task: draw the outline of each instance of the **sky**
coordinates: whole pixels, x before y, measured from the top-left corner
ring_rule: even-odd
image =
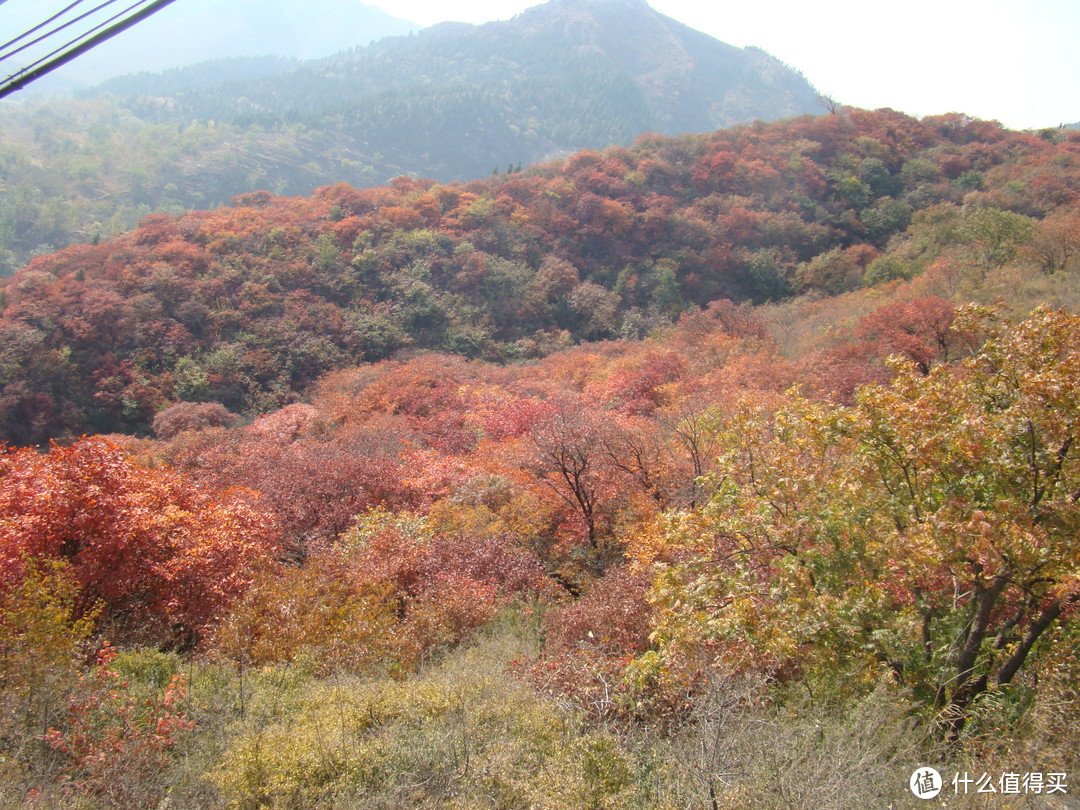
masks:
[[[888,107],[917,116],[956,112],[998,121],[1013,129],[1039,128],[1080,121],[1080,0],[905,0],[901,3],[861,0],[742,0],[738,2],[709,2],[705,0],[649,0],[655,10],[732,45],[760,47],[802,73],[821,92],[844,104],[872,109]],[[392,0],[365,0],[397,16],[426,26],[446,20],[477,23],[509,18],[537,2],[533,0]]]

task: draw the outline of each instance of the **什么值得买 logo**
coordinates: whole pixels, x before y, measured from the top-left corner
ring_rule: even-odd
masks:
[[[909,786],[913,794],[920,799],[930,799],[936,797],[942,789],[942,780],[938,771],[929,767],[920,767],[913,772],[909,780]]]

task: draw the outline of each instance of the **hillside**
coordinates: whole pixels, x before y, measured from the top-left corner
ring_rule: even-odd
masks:
[[[332,122],[356,152],[383,155],[382,161],[403,171],[442,181],[480,177],[510,161],[525,164],[584,148],[626,143],[645,131],[673,134],[709,130],[758,118],[767,120],[816,111],[816,92],[800,75],[758,50],[733,48],[655,12],[642,0],[556,0],[530,9],[511,20],[479,25],[444,23],[409,37],[396,37],[303,65],[293,72],[268,79],[222,83],[220,87],[169,93],[168,121],[256,122],[267,127],[289,122],[315,126]],[[112,82],[109,92],[129,96],[122,82]]]
[[[7,437],[19,442],[62,441],[0,451],[0,805],[16,807],[548,807],[590,809],[911,806],[913,772],[938,768],[950,807],[983,807],[983,795],[949,794],[954,774],[1002,774],[998,785],[1068,797],[1080,758],[1076,719],[1080,706],[1080,316],[1080,137],[1015,133],[956,114],[916,120],[891,112],[851,111],[589,151],[524,172],[461,184],[402,179],[379,189],[328,186],[303,199],[249,192],[226,209],[152,216],[121,237],[40,257],[2,287],[0,402]]]
[[[830,295],[933,272],[949,297],[975,279],[1021,260],[1053,277],[1072,267],[1075,217],[1070,213],[1080,190],[1076,136],[1057,142],[956,115],[917,120],[888,111],[848,113],[737,127],[697,136],[643,138],[631,148],[612,147],[482,181],[446,184],[402,178],[385,187],[363,190],[336,183],[305,198],[281,198],[264,191],[242,195],[228,208],[149,217],[129,234],[37,258],[3,287],[4,352],[0,420],[6,439],[24,444],[91,431],[146,431],[158,410],[179,400],[217,402],[233,412],[254,415],[293,402],[323,373],[408,350],[433,349],[500,362],[529,360],[581,341],[643,337],[720,298],[744,302],[780,301],[795,294]]]
[[[675,134],[711,130],[734,123],[816,112],[814,91],[802,77],[759,50],[729,47],[664,17],[637,0],[574,1],[537,6],[509,21],[477,26],[447,23],[413,36],[390,38],[323,59],[298,62],[286,57],[237,57],[169,71],[118,78],[76,101],[0,106],[0,274],[11,274],[33,254],[131,229],[148,212],[217,207],[239,193],[264,188],[279,196],[310,193],[315,187],[341,181],[361,187],[380,186],[398,175],[464,181],[580,149],[630,143],[647,130]]]

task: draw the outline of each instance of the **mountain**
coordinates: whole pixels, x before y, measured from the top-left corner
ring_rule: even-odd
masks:
[[[238,193],[265,188],[280,196],[298,195],[337,181],[372,188],[404,174],[446,181],[471,179],[586,149],[631,143],[644,132],[680,133],[708,131],[738,122],[817,112],[815,91],[802,76],[756,48],[733,48],[653,11],[643,0],[554,0],[507,21],[478,25],[447,23],[301,62],[299,46],[279,56],[233,56],[164,71],[116,77],[73,98],[0,104],[0,276],[14,272],[36,254],[118,233],[151,212],[222,206]],[[265,30],[260,42],[271,46],[287,15],[305,10],[312,21],[340,18],[339,32],[325,38],[324,47],[361,37],[363,5],[340,0],[318,6],[243,0],[215,9],[212,26],[202,0],[184,0],[136,28],[124,47],[136,47],[139,32],[167,52],[169,38],[155,35],[154,25],[171,26],[177,42],[212,42],[247,25],[249,34],[232,36],[233,53],[252,44],[251,31]],[[297,42],[311,42],[311,22],[296,24]],[[89,76],[88,60],[72,63]],[[191,27],[201,24],[206,36],[193,36]]]
[[[802,76],[756,48],[733,48],[654,11],[642,0],[556,0],[530,9],[511,20],[475,26],[461,23],[439,24],[414,36],[394,37],[262,77],[230,79],[212,87],[193,69],[166,77],[168,83],[156,92],[149,80],[111,82],[102,89],[128,99],[124,103],[137,114],[154,120],[187,122],[203,120],[270,127],[296,123],[331,133],[339,154],[352,153],[386,180],[394,173],[420,174],[443,181],[488,175],[493,166],[528,163],[586,148],[628,143],[645,130],[671,134],[706,131],[755,119],[772,119],[816,111],[816,92]],[[363,181],[347,171],[338,180]]]
[[[817,94],[804,78],[758,48],[735,48],[654,11],[644,0],[555,0],[524,12],[509,23],[486,26],[494,36],[509,34],[522,39],[555,34],[564,38],[568,46],[582,53],[600,53],[633,81],[640,90],[658,131],[670,134],[706,131],[758,118],[766,120],[817,111]]]
[[[61,90],[87,87],[119,75],[143,72],[159,72],[206,61],[235,57],[274,56],[307,59],[326,56],[344,49],[418,29],[416,24],[391,16],[380,9],[352,0],[231,0],[227,4],[213,0],[183,0],[170,5],[133,28],[104,43],[47,78],[33,85],[35,90]],[[25,30],[41,22],[43,10],[30,11],[30,4],[0,10],[0,20],[6,30]]]

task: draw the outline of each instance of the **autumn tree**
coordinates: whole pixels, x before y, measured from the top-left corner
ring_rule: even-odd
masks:
[[[271,517],[259,507],[253,492],[236,489],[217,492],[195,486],[183,476],[165,468],[149,469],[137,465],[117,446],[102,438],[88,438],[68,447],[55,446],[45,454],[30,450],[7,451],[0,459],[0,552],[3,591],[18,587],[32,559],[66,561],[79,587],[79,605],[82,612],[101,605],[101,621],[119,633],[160,643],[188,644],[248,583],[253,569],[275,549],[276,529]]]
[[[1033,237],[1027,251],[1035,260],[1044,272],[1051,275],[1074,267],[1080,254],[1080,215],[1072,210],[1049,217],[1037,224]]]
[[[987,338],[979,354],[957,365],[938,364],[927,373],[901,363],[891,384],[866,386],[851,409],[796,399],[772,417],[747,407],[731,424],[729,451],[720,460],[726,476],[706,512],[672,529],[672,537],[690,556],[665,570],[652,596],[660,611],[656,637],[671,661],[682,651],[707,651],[724,667],[759,667],[782,679],[803,678],[844,690],[885,676],[908,687],[934,715],[945,736],[957,741],[984,694],[1007,694],[1025,670],[1040,668],[1035,652],[1056,627],[1074,621],[1080,599],[1080,465],[1074,448],[1080,423],[1080,318],[1044,309],[1013,327],[975,309],[966,309],[956,327]]]
[[[584,409],[581,402],[562,402],[556,412],[533,429],[531,436],[534,452],[535,469],[541,480],[568,506],[583,529],[584,539],[591,549],[597,547],[605,531],[606,483],[604,472],[605,457],[604,438],[608,431],[599,417]]]
[[[907,302],[901,302],[880,307],[861,319],[856,330],[856,337],[868,341],[872,349],[881,354],[901,354],[911,360],[922,373],[928,374],[933,364],[948,361],[957,354],[957,346],[963,343],[962,338],[952,328],[956,310],[952,304],[938,297],[932,296]]]
[[[164,409],[155,416],[152,425],[154,433],[158,438],[167,440],[186,430],[202,430],[209,427],[218,427],[228,425],[236,417],[219,403],[179,402]]]
[[[626,712],[622,673],[627,659],[649,649],[651,608],[645,600],[650,578],[646,570],[632,571],[624,566],[614,566],[592,585],[588,593],[571,603],[555,606],[544,617],[545,643],[542,655],[534,664],[530,673],[534,682],[542,690],[573,699],[594,718],[609,718]]]

